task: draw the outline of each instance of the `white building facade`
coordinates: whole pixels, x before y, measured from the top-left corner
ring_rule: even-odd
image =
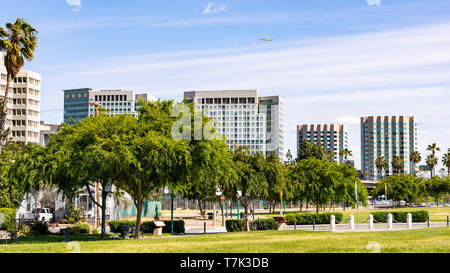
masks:
[[[216,127],[219,133],[225,136],[227,143],[232,150],[240,146],[246,146],[250,148],[251,153],[260,152],[264,154],[271,151],[277,152],[280,140],[279,135],[279,128],[275,129],[271,128],[271,130],[276,131],[277,138],[268,138],[267,130],[267,111],[260,111],[258,94],[256,90],[225,90],[223,91],[192,91],[184,92],[184,98],[194,103],[197,110],[204,110],[206,115],[213,118],[217,123]],[[271,145],[267,147],[268,139]]]
[[[22,70],[17,75],[10,83],[10,91],[7,100],[7,106],[8,110],[6,120],[6,128],[10,128],[11,131],[9,136],[12,141],[28,143],[39,143],[40,133],[40,103],[41,81],[41,75],[35,72],[27,70]],[[6,68],[4,66],[4,55],[0,53],[0,98],[4,98],[6,90],[7,78]]]

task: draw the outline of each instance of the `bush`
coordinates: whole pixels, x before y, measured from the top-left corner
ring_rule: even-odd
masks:
[[[135,227],[136,222],[134,221],[122,220],[115,220],[109,222],[110,229],[112,233],[117,233],[121,232],[120,226],[125,225],[127,225],[131,227]],[[141,231],[144,233],[153,233],[155,226],[153,221],[146,221],[141,223]],[[178,234],[183,233],[185,233],[185,224],[183,220],[175,220],[173,221],[174,225],[174,233]],[[165,226],[164,228],[163,226],[163,233],[170,233],[171,231],[171,222],[170,220],[166,220],[165,222],[164,220]]]
[[[245,231],[246,229],[246,221],[244,220],[226,220],[226,228],[227,232],[236,232]]]
[[[174,233],[178,234],[183,233],[185,233],[185,224],[183,220],[175,220],[173,221],[174,229]],[[155,226],[154,222],[152,221],[146,221],[141,224],[141,231],[144,233],[153,233]],[[164,220],[165,225],[162,229],[163,233],[170,233],[171,231],[171,222],[170,220],[166,220],[165,222]]]
[[[45,235],[49,233],[48,226],[48,224],[47,223],[37,222],[31,226],[31,233],[35,235]]]
[[[75,226],[70,227],[70,234],[74,235],[83,234],[89,234],[91,229],[91,227],[88,223],[80,222],[79,222],[74,225]]]
[[[313,219],[315,219],[315,224],[329,224],[330,222],[331,215],[334,215],[336,223],[340,223],[341,222],[343,217],[343,213],[338,212],[334,212],[332,213],[305,213],[287,214],[285,217],[286,221],[288,225],[294,225],[296,219],[296,221],[297,225],[309,225],[313,224]]]
[[[120,233],[121,231],[120,226],[125,225],[127,225],[131,227],[135,227],[136,221],[122,220],[113,220],[108,223],[108,224],[110,228],[110,232],[113,233]]]
[[[397,222],[401,222],[406,223],[407,219],[407,214],[411,212],[412,218],[412,222],[426,222],[429,215],[428,211],[421,210],[423,211],[395,211],[387,212],[392,214],[393,219]],[[376,222],[385,223],[386,223],[387,217],[387,213],[385,212],[373,212],[372,214]]]
[[[0,208],[0,230],[3,230],[12,231],[15,227],[16,210],[11,208]]]
[[[259,219],[255,221],[257,231],[258,230],[277,230],[278,228],[278,223],[272,218],[267,218],[265,219]]]

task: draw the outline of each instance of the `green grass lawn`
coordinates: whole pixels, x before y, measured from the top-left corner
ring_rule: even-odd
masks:
[[[403,208],[387,209],[388,212],[391,211],[408,211],[427,210],[429,213],[431,222],[446,222],[448,216],[450,216],[450,207],[415,207],[413,208]],[[360,223],[368,219],[368,215],[372,212],[383,212],[387,210],[385,209],[379,209],[373,210],[365,208],[361,208],[358,212],[358,219]],[[356,220],[356,209],[347,209],[344,211],[340,208],[334,211],[338,212],[342,212],[344,215],[343,221],[346,221],[351,213],[355,216],[355,222]],[[279,216],[279,212],[275,214],[256,214],[255,217],[268,217]],[[298,213],[298,211],[289,211],[284,213],[285,214],[294,213]],[[324,211],[319,212],[330,212],[328,208]],[[310,208],[308,212],[316,213],[312,210]]]
[[[373,251],[368,246],[369,242],[375,242],[381,246],[381,252],[415,252],[419,253],[430,252],[450,253],[450,228],[433,228],[431,229],[396,231],[341,233],[300,231],[261,231],[234,233],[203,235],[165,237],[161,238],[137,240],[112,240],[98,241],[99,235],[72,236],[71,239],[80,242],[80,251],[91,253],[98,252],[121,253],[129,252],[134,253],[142,252],[149,253],[167,253],[171,252],[194,253],[269,253],[274,252],[287,253],[291,252],[298,253],[316,253],[320,252],[333,253],[339,252],[348,253],[365,253]],[[63,236],[42,236],[38,237],[21,238],[19,244],[0,245],[0,253],[18,252],[22,253],[39,252],[50,253],[71,252],[71,250],[63,240]]]

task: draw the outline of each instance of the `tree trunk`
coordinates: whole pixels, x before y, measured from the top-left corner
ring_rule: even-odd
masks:
[[[5,136],[6,128],[6,121],[7,111],[8,97],[10,89],[11,75],[8,71],[7,74],[7,81],[5,93],[3,101],[2,109],[0,115],[0,151],[1,151],[3,146],[6,142],[7,137]]]
[[[106,197],[105,186],[103,186],[107,183],[103,183],[105,184],[102,184],[102,207],[101,205],[102,213],[101,231],[101,239],[103,240],[105,236],[105,226],[106,204]]]
[[[303,205],[303,201],[301,200],[300,199],[299,204],[300,212],[302,212]]]
[[[200,212],[200,215],[203,216],[204,214],[204,212],[202,208],[202,202],[199,200],[198,199],[198,204]]]
[[[308,212],[308,210],[309,202],[306,202],[306,212]]]
[[[320,203],[316,202],[316,213],[319,213],[319,208],[320,210],[319,204]]]
[[[246,229],[246,231],[250,231],[249,223],[248,218],[248,210],[249,202],[246,201],[244,205],[245,213]]]
[[[135,202],[135,203],[137,210],[137,215],[136,220],[135,239],[139,239],[140,237],[141,218],[142,212],[142,203],[143,203],[141,199],[140,199]]]

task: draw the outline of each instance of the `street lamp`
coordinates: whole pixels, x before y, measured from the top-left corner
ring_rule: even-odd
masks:
[[[172,189],[165,187],[164,190],[164,194],[170,194],[171,196],[171,225],[170,229],[172,234],[174,234],[174,227],[173,221],[174,212],[173,214],[174,208],[174,198],[175,196],[173,192],[172,193]]]
[[[242,191],[241,193],[240,188],[238,188],[237,193],[237,220],[241,219],[240,218],[240,214],[239,212],[240,206],[240,200],[239,202],[241,195],[242,197]]]
[[[225,197],[223,195],[221,186],[219,186],[216,192],[216,196],[220,196],[220,198],[222,202],[222,206],[221,210],[222,216],[222,226],[224,226],[224,201]],[[214,212],[215,214],[215,211]],[[215,217],[214,218],[215,220]]]

